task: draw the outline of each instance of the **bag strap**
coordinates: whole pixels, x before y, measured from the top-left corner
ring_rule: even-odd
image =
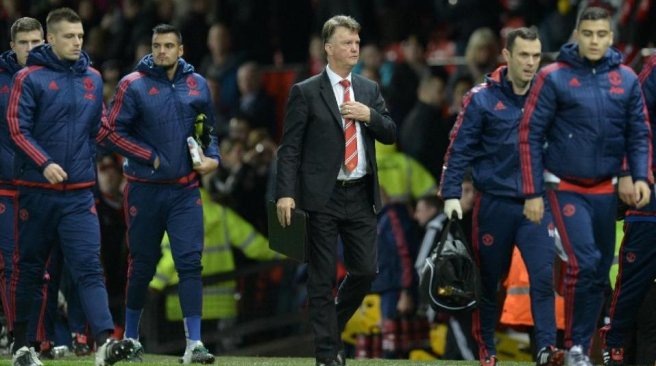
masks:
[[[462,228],[461,221],[454,216],[454,217],[450,219],[447,225],[449,229],[453,228],[452,236],[455,238],[459,238],[461,242],[463,242],[469,254],[471,259],[475,259],[473,248],[471,243],[466,237]],[[451,225],[451,221],[455,222],[454,225]]]
[[[452,219],[447,219],[446,225],[442,228],[442,230],[439,241],[436,248],[433,250],[438,254],[442,252],[445,243],[451,230]]]

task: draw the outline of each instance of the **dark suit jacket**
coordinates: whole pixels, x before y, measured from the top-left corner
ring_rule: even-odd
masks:
[[[284,124],[284,132],[278,155],[276,198],[291,197],[296,200],[296,207],[311,211],[321,211],[332,194],[339,171],[343,163],[345,142],[342,121],[337,102],[326,71],[294,85],[291,90],[287,106]],[[367,105],[371,110],[371,120],[369,124],[360,123],[365,146],[367,170],[372,176],[371,195],[376,213],[381,208],[374,139],[386,144],[394,144],[396,137],[396,127],[390,116],[377,84],[356,74],[352,74],[352,86],[356,101]]]

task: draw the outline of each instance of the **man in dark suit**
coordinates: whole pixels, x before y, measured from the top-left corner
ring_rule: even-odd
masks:
[[[310,318],[315,340],[316,365],[344,365],[340,335],[347,321],[359,306],[377,273],[376,232],[376,213],[381,207],[375,153],[375,140],[388,144],[395,143],[396,127],[390,117],[378,85],[350,72],[358,61],[360,40],[359,36],[360,26],[352,17],[340,15],[329,19],[324,25],[322,34],[328,65],[322,73],[292,86],[287,107],[282,142],[278,154],[276,198],[278,219],[283,227],[290,224],[292,210],[297,206],[309,212],[308,283]],[[338,233],[344,242],[344,258],[348,274],[341,284],[335,302],[333,296],[336,274],[336,250]]]

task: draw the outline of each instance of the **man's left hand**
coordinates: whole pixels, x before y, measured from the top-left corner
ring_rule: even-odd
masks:
[[[351,119],[356,121],[360,121],[365,123],[369,123],[371,119],[371,112],[369,107],[359,102],[355,101],[344,102],[340,107],[340,111],[344,119]]]
[[[401,314],[410,315],[414,309],[414,302],[412,297],[408,290],[402,290],[397,304],[397,311]]]
[[[212,158],[207,158],[204,154],[201,148],[199,146],[199,153],[201,157],[201,163],[198,165],[193,167],[194,170],[202,175],[206,174],[216,169],[219,165],[218,161]]]

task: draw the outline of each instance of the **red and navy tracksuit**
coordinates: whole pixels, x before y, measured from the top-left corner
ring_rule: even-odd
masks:
[[[623,55],[611,47],[604,57],[594,64],[580,57],[577,44],[566,44],[561,48],[557,62],[542,69],[538,74],[525,106],[525,113],[520,126],[520,147],[523,191],[529,198],[544,194],[546,185],[549,203],[568,258],[565,286],[566,319],[565,346],[579,345],[588,351],[604,299],[604,291],[608,284],[608,274],[614,255],[615,235],[614,224],[617,200],[611,178],[622,174],[624,157],[628,160],[627,168],[634,180],[649,180],[651,154],[650,129],[637,76],[631,69],[621,64]],[[553,178],[545,184],[545,170],[551,173],[546,175]]]
[[[126,320],[126,337],[138,338],[138,326],[139,314],[145,303],[148,285],[154,275],[161,252],[161,243],[165,230],[169,236],[176,269],[180,280],[178,288],[183,316],[200,319],[202,302],[201,259],[204,234],[198,174],[193,170],[186,139],[194,134],[194,122],[199,113],[207,114],[209,123],[214,124],[214,116],[209,89],[205,79],[194,71],[193,66],[179,58],[175,76],[169,81],[165,69],[155,66],[152,55],[147,55],[138,64],[135,71],[124,77],[120,82],[110,108],[108,121],[111,132],[106,140],[111,147],[127,158],[124,164],[124,173],[128,180],[124,206],[128,232],[129,260]],[[219,160],[216,137],[212,136],[211,142],[204,152],[205,156]],[[158,156],[161,165],[155,170],[152,164]]]
[[[624,347],[623,339],[627,331],[631,329],[636,319],[637,310],[640,306],[656,276],[656,192],[652,188],[650,204],[640,209],[631,209],[627,211],[625,219],[625,234],[621,245],[619,257],[619,268],[610,312],[611,318],[610,324],[603,329],[602,333],[605,337],[605,343],[608,348],[619,348]],[[649,111],[650,119],[653,127],[656,117],[656,56],[651,56],[639,76],[646,104]],[[652,164],[656,161],[656,157],[652,156]]]
[[[48,44],[33,48],[28,57],[27,66],[15,75],[7,113],[10,136],[15,146],[14,181],[19,190],[18,225],[18,239],[15,250],[10,301],[15,311],[15,329],[23,328],[29,317],[33,301],[32,295],[41,282],[52,244],[58,242],[79,291],[83,309],[98,341],[115,328],[109,310],[100,257],[99,225],[92,190],[96,177],[95,153],[97,135],[100,128],[103,108],[102,79],[98,71],[90,67],[88,55],[83,52],[79,60],[72,62],[59,59]],[[50,184],[43,175],[43,171],[51,162],[60,165],[69,176],[63,183]],[[25,341],[17,333],[15,349],[21,347]]]
[[[524,200],[521,190],[520,162],[518,143],[518,128],[526,96],[514,94],[511,83],[507,79],[507,69],[504,65],[486,77],[486,82],[474,87],[465,97],[462,110],[451,133],[451,143],[446,153],[440,195],[446,199],[461,197],[461,183],[466,170],[471,164],[474,185],[478,191],[474,206],[472,243],[481,274],[482,292],[480,304],[473,314],[473,334],[479,345],[479,356],[481,360],[496,354],[494,334],[498,317],[497,302],[498,281],[508,272],[514,244],[519,248],[530,275],[530,294],[537,350],[555,345],[556,339],[553,281],[553,264],[555,256],[554,229],[547,204],[545,216],[540,224],[531,223],[523,214]]]
[[[11,329],[12,319],[12,311],[10,310],[8,298],[12,268],[12,259],[14,247],[17,206],[17,198],[18,192],[13,182],[13,174],[14,154],[7,123],[0,123],[0,256],[0,266],[4,269],[0,271],[0,297],[5,315]],[[19,71],[22,67],[17,61],[15,52],[10,50],[0,54],[0,113],[6,113],[14,74]]]

